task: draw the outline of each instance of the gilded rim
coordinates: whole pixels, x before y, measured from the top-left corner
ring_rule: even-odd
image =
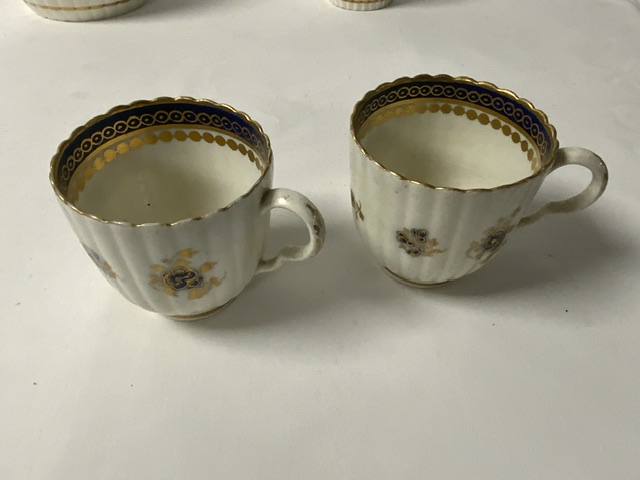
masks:
[[[179,97],[159,97],[152,100],[140,100],[127,104],[114,107],[105,113],[93,118],[83,125],[74,129],[70,136],[58,146],[56,153],[51,160],[49,177],[51,185],[56,195],[61,202],[78,214],[104,224],[134,227],[153,226],[162,226],[171,227],[193,221],[205,219],[218,213],[229,209],[252,194],[269,174],[273,164],[273,154],[269,138],[265,133],[261,126],[245,113],[229,105],[215,102],[211,100],[181,96]],[[170,223],[163,223],[153,222],[136,224],[122,221],[107,220],[83,211],[73,205],[59,189],[55,177],[55,172],[65,150],[80,134],[95,124],[115,114],[136,108],[159,104],[198,104],[226,110],[244,119],[247,123],[251,124],[262,137],[269,157],[264,159],[266,166],[254,184],[243,194],[225,206],[198,217],[181,219]]]
[[[390,82],[384,83],[364,95],[355,105],[350,120],[350,130],[352,139],[364,156],[382,170],[406,182],[436,190],[452,191],[461,193],[484,192],[496,191],[513,187],[527,182],[546,173],[552,166],[558,147],[557,135],[555,127],[549,123],[547,115],[539,109],[535,108],[531,102],[518,96],[512,91],[498,87],[493,83],[478,81],[466,76],[455,77],[445,74],[434,75],[423,74],[412,77],[402,77]],[[373,97],[386,90],[400,85],[404,83],[421,81],[438,81],[454,83],[465,83],[488,89],[510,98],[530,111],[543,125],[547,130],[552,143],[548,161],[536,172],[516,182],[506,184],[491,188],[479,188],[465,189],[450,187],[437,186],[411,179],[404,176],[387,168],[373,158],[366,150],[357,137],[355,129],[356,117],[361,107]]]
[[[118,6],[123,5],[130,2],[132,0],[118,0],[107,3],[94,5],[90,5],[81,7],[73,7],[57,6],[45,5],[34,3],[28,0],[25,0],[25,3],[31,7],[45,10],[58,11],[74,12],[81,11],[97,10],[105,8],[110,8]]]
[[[330,0],[333,5],[340,8],[352,11],[358,11],[362,12],[378,10],[383,8],[387,6],[391,3],[391,0]]]
[[[222,305],[201,313],[190,315],[169,315],[170,318],[176,321],[184,322],[188,322],[200,320],[204,319],[213,315],[219,313],[231,304],[237,297],[236,296]]]

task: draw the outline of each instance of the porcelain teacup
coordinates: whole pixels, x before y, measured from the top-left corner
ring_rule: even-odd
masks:
[[[259,125],[245,114],[229,106],[207,100],[179,97],[141,101],[114,108],[77,129],[60,146],[51,163],[50,180],[65,214],[86,251],[110,283],[126,298],[145,309],[179,319],[196,319],[217,312],[239,295],[256,273],[275,269],[286,261],[304,260],[316,254],[322,246],[326,234],[322,216],[312,202],[295,191],[272,187],[273,155],[269,140]],[[310,237],[308,245],[285,247],[275,258],[262,259],[272,208],[284,208],[296,213],[306,223]]]
[[[531,224],[547,213],[571,212],[585,208],[597,200],[606,187],[608,175],[606,166],[596,154],[582,148],[559,148],[555,129],[542,111],[510,91],[465,77],[420,75],[383,84],[366,94],[355,106],[351,119],[351,200],[357,229],[376,260],[392,278],[412,286],[429,287],[446,283],[476,271],[492,259],[503,247],[512,231],[520,226]],[[528,213],[527,209],[547,174],[569,164],[582,165],[592,172],[592,180],[583,192],[567,200],[548,203],[535,213]]]

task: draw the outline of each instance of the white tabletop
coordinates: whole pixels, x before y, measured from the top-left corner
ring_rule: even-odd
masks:
[[[363,14],[337,9],[324,0],[151,0],[137,12],[109,21],[75,24],[40,19],[19,0],[5,1],[0,21],[0,143],[3,147],[0,179],[4,205],[0,241],[0,479],[189,479],[276,480],[291,479],[640,479],[640,83],[640,4],[635,0],[397,0],[387,9]],[[49,158],[75,127],[115,105],[163,95],[188,95],[228,103],[254,117],[270,136],[275,152],[275,185],[300,190],[323,211],[328,229],[326,247],[316,258],[257,277],[229,309],[209,320],[181,324],[131,305],[109,286],[85,254],[61,213],[48,182]],[[374,264],[355,230],[349,201],[348,130],[352,105],[377,84],[417,73],[465,75],[513,90],[544,110],[558,130],[561,145],[588,147],[608,163],[612,180],[602,198],[586,211],[549,217],[512,235],[502,255],[481,271],[438,290],[416,290],[393,282]],[[539,195],[542,200],[576,194],[588,182],[588,171],[572,166],[551,175]],[[304,229],[292,215],[275,215],[270,249],[305,237]]]

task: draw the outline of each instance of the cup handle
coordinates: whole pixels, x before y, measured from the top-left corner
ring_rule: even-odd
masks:
[[[273,258],[260,260],[257,272],[260,273],[275,270],[288,261],[300,261],[308,259],[317,254],[324,244],[326,230],[323,218],[314,204],[302,194],[285,188],[277,188],[268,191],[263,197],[261,207],[263,213],[275,208],[282,208],[291,211],[299,216],[305,223],[309,232],[310,241],[305,246],[286,246]]]
[[[567,147],[558,150],[554,163],[550,172],[567,165],[579,165],[588,168],[592,174],[592,178],[590,184],[580,193],[570,198],[565,200],[548,203],[536,212],[521,219],[517,227],[529,225],[535,222],[545,215],[551,213],[567,213],[577,211],[586,208],[597,200],[605,190],[608,180],[608,171],[606,165],[598,155],[586,149],[575,147]]]

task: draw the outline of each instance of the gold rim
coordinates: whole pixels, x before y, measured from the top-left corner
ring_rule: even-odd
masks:
[[[403,277],[397,274],[386,267],[383,267],[384,271],[393,279],[408,286],[420,288],[435,288],[450,284],[453,280],[435,283],[421,283],[410,280]]]
[[[495,191],[510,188],[527,182],[546,173],[553,163],[558,147],[555,127],[550,124],[546,114],[533,106],[530,101],[520,97],[512,91],[498,87],[493,83],[478,81],[466,76],[455,77],[445,74],[434,75],[423,74],[412,77],[402,77],[390,82],[384,83],[364,95],[355,105],[350,118],[350,131],[352,139],[364,156],[382,170],[406,182],[432,189],[463,193]],[[552,143],[549,154],[549,160],[536,172],[518,181],[492,188],[478,188],[466,189],[451,187],[437,186],[408,178],[386,167],[374,159],[366,150],[357,137],[355,129],[356,117],[361,107],[374,96],[386,90],[408,82],[435,81],[466,83],[488,89],[510,98],[524,107],[534,114],[548,132]]]
[[[31,2],[32,1],[24,0],[29,6],[45,10],[58,11],[84,11],[95,10],[112,7],[128,3],[132,0],[122,0],[114,1],[109,3],[94,5],[79,7],[67,7],[55,6],[43,5]]]
[[[269,138],[260,125],[245,113],[229,105],[205,99],[198,99],[186,96],[178,97],[158,97],[152,100],[140,100],[127,104],[114,107],[105,113],[93,118],[83,125],[74,129],[70,136],[60,144],[50,163],[49,179],[56,195],[61,202],[78,214],[104,224],[115,225],[121,225],[133,227],[154,226],[163,226],[170,227],[197,220],[205,219],[218,213],[229,209],[252,194],[269,174],[273,164],[273,154]],[[107,220],[81,210],[71,203],[58,187],[55,177],[55,173],[65,150],[81,133],[95,124],[115,114],[136,108],[159,104],[171,104],[174,103],[199,104],[217,108],[221,108],[241,117],[256,129],[264,141],[268,157],[264,161],[266,165],[259,177],[249,190],[225,206],[199,217],[182,219],[169,223],[159,223],[155,222],[135,224],[121,221]]]
[[[170,315],[170,319],[171,318],[177,321],[186,321],[184,322],[199,320],[213,315],[220,312],[227,307],[234,301],[236,296],[222,305],[201,313],[190,315]]]

